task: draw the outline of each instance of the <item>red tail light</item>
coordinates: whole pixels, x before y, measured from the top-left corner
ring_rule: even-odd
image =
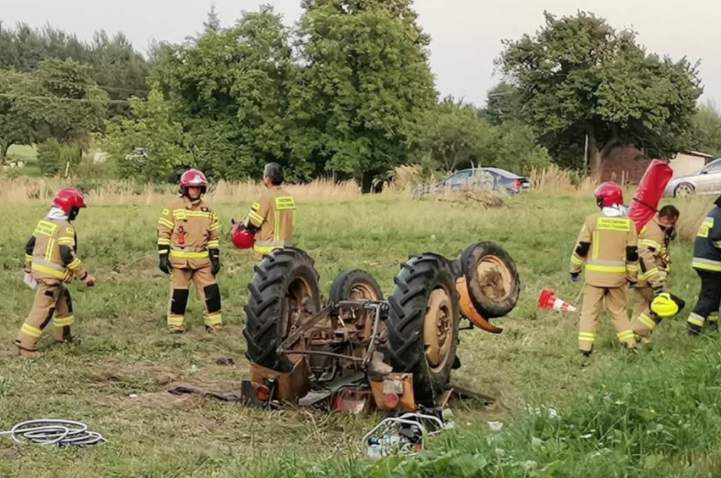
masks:
[[[515,191],[517,192],[521,190],[523,184],[522,180],[518,179],[517,178],[514,182],[513,186]]]
[[[264,385],[258,385],[255,390],[256,398],[257,400],[261,402],[265,402],[269,400],[270,398],[270,390],[268,386]]]
[[[400,397],[397,394],[393,393],[386,393],[388,394],[384,394],[384,402],[385,406],[392,409],[393,408],[397,407],[400,401]]]

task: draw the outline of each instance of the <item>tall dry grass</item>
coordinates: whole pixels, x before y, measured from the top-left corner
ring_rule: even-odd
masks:
[[[542,169],[533,169],[529,175],[529,179],[531,183],[531,190],[547,194],[580,195],[590,195],[596,187],[596,182],[589,177],[579,178],[578,174],[572,171],[561,168],[554,164]]]
[[[64,187],[77,186],[87,194],[89,202],[100,205],[122,205],[126,204],[143,205],[162,203],[177,192],[177,186],[168,184],[150,184],[140,185],[130,181],[106,181],[90,184],[75,184],[59,179],[21,178],[0,178],[0,202],[7,204],[50,203],[56,191]],[[288,184],[284,188],[299,201],[349,200],[360,195],[360,187],[354,181],[338,182],[326,179],[319,179],[307,184]],[[256,199],[265,188],[262,184],[251,182],[229,182],[221,181],[212,185],[207,196],[209,200],[215,203],[231,203],[248,202]]]
[[[426,181],[423,176],[422,166],[418,165],[404,165],[394,168],[393,173],[393,179],[388,186],[388,189],[395,191],[411,191],[416,187],[425,183]]]

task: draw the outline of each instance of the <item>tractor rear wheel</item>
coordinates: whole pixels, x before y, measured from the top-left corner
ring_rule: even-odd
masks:
[[[312,259],[303,250],[292,248],[286,248],[275,251],[255,267],[255,274],[248,287],[250,294],[248,304],[244,307],[247,319],[243,334],[247,342],[246,357],[252,362],[261,366],[282,372],[289,372],[293,365],[286,354],[277,353],[277,348],[289,334],[292,326],[300,317],[316,314],[320,309],[320,297],[317,272]]]
[[[416,401],[425,405],[433,405],[449,382],[451,370],[455,360],[458,339],[459,307],[454,278],[449,262],[443,257],[431,254],[424,254],[410,258],[404,265],[395,279],[395,289],[389,300],[390,309],[387,322],[388,336],[387,354],[395,371],[412,373]]]
[[[493,242],[480,242],[467,247],[461,256],[460,261],[462,272],[465,277],[471,300],[477,311],[486,319],[501,317],[509,313],[515,306],[518,300],[520,292],[520,281],[515,263],[511,257],[502,246]]]
[[[344,272],[333,281],[330,292],[330,300],[332,304],[345,300],[362,300],[379,301],[383,300],[383,296],[382,291],[379,285],[372,275],[364,270],[357,269]]]

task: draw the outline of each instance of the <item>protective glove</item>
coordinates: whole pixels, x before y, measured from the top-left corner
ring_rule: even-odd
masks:
[[[165,253],[167,254],[160,254],[159,257],[159,269],[166,274],[170,274],[172,267],[170,263],[169,256],[169,254]]]
[[[573,283],[578,283],[580,279],[580,273],[576,272],[574,273],[570,273],[570,281]]]
[[[213,276],[216,276],[219,272],[221,268],[220,257],[220,253],[218,249],[211,249],[209,253],[210,254],[211,268],[211,272]]]

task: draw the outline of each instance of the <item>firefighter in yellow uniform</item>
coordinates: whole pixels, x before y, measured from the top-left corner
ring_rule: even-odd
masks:
[[[180,183],[181,198],[169,208],[163,209],[158,225],[158,246],[160,262],[159,266],[162,271],[171,275],[171,296],[166,325],[171,333],[181,333],[185,331],[184,318],[189,297],[190,286],[192,282],[205,305],[204,321],[207,332],[214,333],[222,328],[221,300],[220,291],[215,278],[220,269],[219,234],[219,223],[217,215],[209,208],[202,198],[207,189],[207,180],[203,173],[195,169],[190,169],[181,176]]]
[[[579,326],[579,349],[586,357],[591,354],[595,340],[600,315],[604,306],[611,317],[612,322],[617,331],[617,338],[629,349],[635,349],[636,342],[631,323],[626,315],[627,297],[626,287],[628,282],[635,282],[638,274],[637,234],[632,220],[627,217],[623,205],[623,190],[614,182],[607,182],[600,185],[595,192],[597,203],[602,211],[587,217],[579,235],[571,260],[570,270],[571,280],[577,283],[581,271],[585,268],[585,282],[581,315]]]
[[[638,236],[639,267],[639,279],[634,288],[636,301],[633,311],[633,319],[632,324],[634,332],[644,342],[649,342],[652,333],[663,318],[651,310],[651,305],[655,297],[667,290],[667,281],[670,264],[669,246],[674,234],[674,227],[680,215],[679,210],[675,206],[667,205],[662,208],[654,219],[644,226]]]
[[[253,203],[245,221],[245,227],[254,232],[255,236],[254,250],[260,258],[270,254],[276,249],[292,246],[293,231],[295,223],[295,200],[282,188],[283,180],[283,173],[281,167],[276,163],[268,163],[265,168],[263,181],[266,187],[266,191],[262,195],[258,202]]]
[[[25,270],[36,283],[36,293],[32,309],[21,328],[15,343],[21,356],[30,358],[38,355],[37,343],[43,331],[52,319],[53,323],[52,335],[56,342],[77,342],[77,338],[71,334],[71,327],[74,323],[72,302],[70,293],[65,284],[77,278],[91,288],[95,283],[94,275],[89,274],[76,254],[77,243],[75,230],[71,223],[77,216],[80,208],[86,207],[84,197],[81,192],[73,188],[67,188],[58,192],[48,216],[39,222],[25,248]]]

